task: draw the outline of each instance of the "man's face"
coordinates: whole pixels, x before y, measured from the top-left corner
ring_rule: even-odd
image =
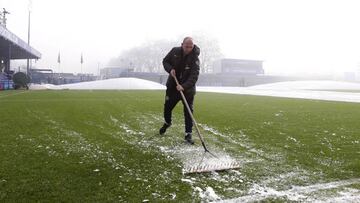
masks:
[[[193,49],[194,48],[194,44],[193,44],[192,40],[188,40],[190,39],[186,40],[185,40],[182,45],[182,48],[184,52],[186,55],[190,53]]]

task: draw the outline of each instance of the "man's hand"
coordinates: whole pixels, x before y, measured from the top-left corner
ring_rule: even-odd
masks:
[[[181,85],[177,85],[176,87],[178,91],[184,91],[184,89]]]
[[[170,74],[171,76],[176,77],[176,74],[175,69],[171,69]]]
[[[176,73],[175,69],[171,69],[170,74],[172,76],[176,78]],[[184,91],[184,89],[181,85],[177,85],[176,88],[178,91]]]

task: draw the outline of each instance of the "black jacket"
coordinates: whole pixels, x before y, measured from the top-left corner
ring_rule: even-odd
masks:
[[[186,93],[191,93],[195,94],[196,89],[195,85],[198,79],[199,73],[199,68],[200,62],[198,57],[200,54],[200,48],[195,45],[191,53],[185,56],[184,56],[182,47],[175,47],[167,54],[163,60],[163,65],[165,70],[170,74],[171,69],[175,68],[177,78],[184,89]],[[169,75],[166,85],[169,91],[176,91],[176,83],[173,77]]]

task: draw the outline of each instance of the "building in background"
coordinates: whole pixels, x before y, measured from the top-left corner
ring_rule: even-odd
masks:
[[[53,73],[53,69],[36,69],[32,68],[34,69],[30,69],[31,80],[33,84],[34,83],[40,84],[45,83],[58,85],[63,84],[76,83],[80,82],[93,81],[97,79],[97,77],[92,74],[83,74],[63,73]]]
[[[303,80],[306,78],[266,75],[264,74],[263,61],[259,60],[255,60],[233,59],[224,58],[217,61],[213,64],[213,73],[201,73],[198,80],[197,85],[200,86],[230,86],[243,87],[261,84],[285,81],[299,80]],[[100,78],[103,79],[130,77],[138,78],[152,81],[160,83],[165,85],[169,74],[164,71],[161,73],[139,72],[135,72],[133,68],[111,67],[107,67],[100,70]]]
[[[262,84],[287,81],[306,80],[329,80],[329,77],[322,77],[316,76],[312,77],[308,76],[288,76],[266,75],[263,66],[263,61],[259,60],[254,60],[234,59],[224,58],[217,61],[213,64],[213,69],[212,73],[200,73],[200,75],[197,84],[199,86],[225,86],[244,87]],[[169,74],[164,71],[162,73],[140,72],[135,72],[133,68],[111,67],[100,69],[101,79],[119,78],[126,77],[133,77],[157,82],[165,85]]]
[[[264,75],[263,61],[257,60],[229,59],[225,58],[219,60],[214,63],[212,73],[201,73],[199,77],[197,84],[199,86],[248,86],[267,83],[276,82],[287,80],[294,80],[297,78],[293,78],[278,76],[272,76]],[[165,85],[167,80],[168,75],[165,71],[161,73],[139,72],[134,72],[134,69],[117,67],[108,67],[100,70],[101,79],[105,79],[127,77],[131,77],[143,79],[152,81],[160,83]]]
[[[117,78],[122,77],[127,77],[127,74],[135,72],[133,68],[114,67],[106,67],[100,70],[100,78],[103,79]]]
[[[264,76],[263,61],[259,60],[232,59],[228,58],[223,58],[214,62],[213,67],[213,73],[200,74],[198,85],[207,86],[247,86],[254,85],[276,81],[280,79],[279,77]]]
[[[41,58],[41,53],[32,47],[28,45],[25,41],[21,39],[6,28],[3,23],[0,23],[0,90],[7,89],[12,89],[13,87],[12,80],[12,76],[16,70],[10,70],[12,60],[27,59],[37,59]]]
[[[264,74],[263,63],[263,61],[258,60],[254,60],[234,59],[224,58],[214,62],[213,69],[213,73],[218,74],[230,74],[249,75],[255,75]]]

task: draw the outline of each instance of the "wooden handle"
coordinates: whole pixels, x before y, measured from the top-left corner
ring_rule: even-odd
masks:
[[[177,86],[180,85],[177,78],[175,77],[177,76],[171,75],[175,80]]]
[[[205,150],[205,152],[209,152],[210,153],[206,146],[203,138],[200,132],[199,128],[195,119],[192,113],[185,96],[183,92],[184,91],[180,91],[180,93],[182,97],[184,103],[193,122],[196,128],[197,133],[201,141],[202,145]],[[177,86],[180,85],[176,77],[176,76],[171,75],[175,80]]]

